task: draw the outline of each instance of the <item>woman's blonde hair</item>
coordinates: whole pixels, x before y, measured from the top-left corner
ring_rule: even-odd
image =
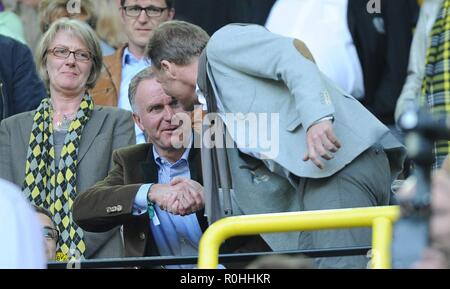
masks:
[[[123,28],[118,7],[114,0],[98,0],[93,2],[95,9],[97,13],[97,21],[95,29],[99,38],[105,41],[114,48],[118,48],[127,42],[127,38]]]
[[[46,65],[47,61],[48,51],[58,32],[62,31],[76,37],[86,46],[92,57],[92,67],[85,88],[90,89],[94,87],[97,80],[100,75],[102,68],[102,54],[98,38],[94,30],[87,24],[78,20],[65,18],[61,18],[53,23],[47,31],[42,37],[36,49],[36,64],[38,72],[48,89],[50,81],[47,71]]]
[[[63,15],[70,18],[80,16],[84,16],[88,24],[95,29],[95,27],[97,20],[93,3],[89,0],[78,1],[79,5],[80,11],[76,11],[72,12],[69,11],[70,6],[70,2],[67,0],[42,0],[39,4],[39,14],[40,28],[42,33],[45,33],[55,19],[53,18],[59,13]]]

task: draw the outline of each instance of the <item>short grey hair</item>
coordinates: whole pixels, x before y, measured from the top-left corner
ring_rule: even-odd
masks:
[[[36,54],[35,52],[37,70],[48,89],[50,82],[47,71],[46,66],[48,51],[58,32],[63,31],[72,35],[80,39],[87,48],[91,55],[92,59],[92,67],[85,88],[90,89],[94,87],[96,82],[100,75],[102,68],[102,54],[100,46],[100,42],[94,30],[87,24],[78,20],[65,18],[61,18],[53,23],[47,31],[42,37],[36,49]]]
[[[180,65],[186,65],[190,63],[194,57],[199,57],[209,40],[209,35],[203,29],[196,25],[183,21],[174,20],[162,23],[155,31],[147,47],[146,55],[151,59],[152,63],[157,69],[161,69],[161,61],[164,60]]]
[[[135,97],[137,89],[140,83],[145,80],[150,80],[155,78],[155,74],[152,71],[150,67],[149,67],[142,70],[131,79],[129,87],[128,92],[129,101],[132,108],[133,112],[137,112],[136,111]]]

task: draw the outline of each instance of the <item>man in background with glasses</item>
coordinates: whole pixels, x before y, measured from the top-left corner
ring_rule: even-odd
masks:
[[[128,97],[128,89],[131,79],[141,70],[151,65],[151,60],[145,57],[144,53],[146,46],[153,34],[153,30],[161,23],[172,19],[175,13],[174,6],[174,0],[120,0],[120,14],[125,33],[128,39],[128,43],[116,51],[116,53],[110,56],[104,57],[104,68],[101,76],[91,93],[96,105],[116,106],[120,108],[132,111]],[[146,138],[143,132],[135,125],[136,139],[136,143],[146,143]]]
[[[42,207],[36,206],[37,205],[32,205],[36,213],[40,223],[42,227],[42,233],[44,238],[46,255],[48,261],[54,261],[56,256],[56,252],[59,236],[59,232],[56,228],[56,223],[53,221],[52,216],[49,211]]]

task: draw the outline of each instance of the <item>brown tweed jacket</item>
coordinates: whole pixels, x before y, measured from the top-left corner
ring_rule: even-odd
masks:
[[[120,89],[121,78],[122,68],[122,58],[124,50],[128,45],[125,45],[117,49],[115,53],[109,56],[103,57],[103,67],[102,72],[94,88],[90,92],[96,105],[109,106],[117,106]]]
[[[77,197],[73,206],[73,216],[76,223],[85,230],[95,232],[101,232],[106,231],[116,226],[123,225],[123,229],[125,244],[125,256],[129,257],[148,256],[155,256],[159,254],[149,227],[149,218],[147,214],[136,216],[132,215],[133,204],[137,193],[141,185],[145,183],[158,183],[157,165],[154,161],[152,144],[140,144],[117,150],[113,154],[114,166],[106,178]],[[195,149],[191,149],[189,156],[189,165],[192,179],[202,183],[200,161],[200,153]],[[197,212],[198,221],[203,231],[207,228],[207,221],[202,210]]]

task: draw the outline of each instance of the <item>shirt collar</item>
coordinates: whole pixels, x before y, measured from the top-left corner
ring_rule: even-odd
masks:
[[[207,104],[206,99],[204,95],[198,85],[196,83],[196,90],[195,90],[198,100],[198,102],[202,105],[202,109],[205,111],[207,111]]]
[[[138,60],[129,50],[127,46],[124,50],[122,58],[122,66],[124,66],[128,64],[133,64],[138,63],[142,61],[144,61],[149,65],[151,65],[151,61],[146,57],[142,58],[144,59]]]
[[[154,159],[157,164],[161,165],[164,163],[171,165],[169,166],[173,166],[177,165],[182,162],[188,162],[189,153],[193,143],[193,136],[191,133],[191,136],[190,141],[188,146],[185,150],[183,154],[179,160],[173,164],[171,164],[165,159],[159,155],[154,145],[153,144],[152,150],[153,148],[153,155]]]

